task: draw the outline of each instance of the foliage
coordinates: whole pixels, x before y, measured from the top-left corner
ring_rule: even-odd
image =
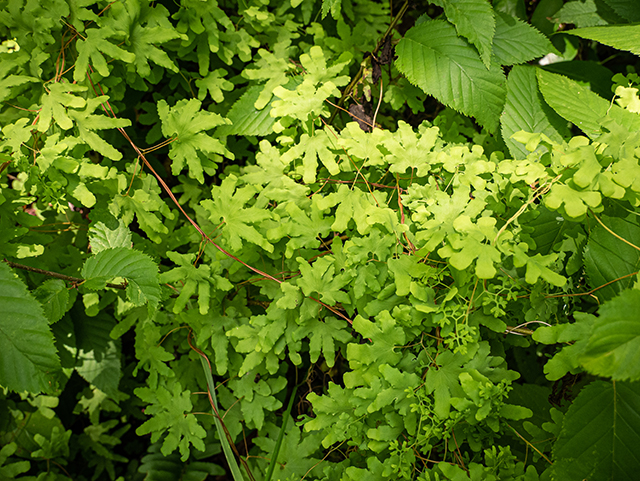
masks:
[[[0,479],[190,479],[226,476],[234,479],[441,480],[630,479],[638,463],[630,447],[638,445],[639,297],[640,105],[637,65],[638,9],[634,0],[439,0],[419,6],[366,0],[120,1],[0,0],[0,254]]]

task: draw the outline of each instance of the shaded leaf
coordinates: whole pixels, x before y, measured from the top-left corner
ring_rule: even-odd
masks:
[[[640,318],[637,314],[640,310],[640,290],[627,290],[600,306],[588,344],[580,359],[581,363],[586,370],[598,376],[609,377],[615,381],[635,381],[640,380]]]
[[[585,479],[635,479],[640,461],[636,447],[640,444],[640,418],[637,414],[640,406],[640,383],[631,383],[595,381],[583,389],[573,403],[565,416],[560,434],[554,446],[554,464],[552,468],[554,479],[570,481],[581,481]]]
[[[625,289],[631,287],[635,281],[635,276],[622,278],[640,270],[640,251],[616,237],[598,223],[591,233],[584,254],[584,264],[589,283],[592,289],[600,288],[593,293],[602,301],[611,299]],[[601,216],[600,220],[615,234],[636,246],[640,247],[640,226],[636,215],[631,215],[625,218]]]
[[[17,392],[29,391],[33,393],[48,392],[52,390],[49,374],[60,369],[60,363],[54,343],[53,335],[40,305],[28,291],[25,285],[5,263],[0,263],[0,341],[0,385]]]

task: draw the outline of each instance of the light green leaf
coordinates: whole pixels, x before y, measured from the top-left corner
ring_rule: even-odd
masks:
[[[464,40],[458,37],[453,26],[443,21],[435,20],[425,22],[410,29],[396,47],[398,58],[396,64],[399,70],[414,84],[443,103],[464,114],[475,117],[488,131],[495,131],[498,125],[498,120],[503,107],[506,94],[504,73],[495,63],[488,71],[476,51]]]
[[[74,81],[79,82],[85,79],[89,64],[103,77],[108,77],[110,73],[104,54],[127,63],[133,63],[136,58],[135,54],[124,50],[108,40],[109,39],[121,35],[108,27],[103,27],[99,28],[92,28],[85,31],[82,39],[77,40],[76,47],[78,52],[78,56],[75,62],[74,77]]]
[[[87,101],[85,109],[81,111],[77,110],[69,110],[68,115],[75,123],[78,129],[79,137],[94,150],[108,158],[114,160],[120,160],[123,155],[109,143],[94,131],[98,130],[122,128],[131,125],[131,121],[123,118],[112,118],[105,115],[94,115],[93,112],[109,99],[108,95],[92,98]]]
[[[552,52],[559,53],[548,39],[533,26],[511,16],[497,11],[496,16],[496,31],[493,40],[493,52],[498,62],[502,65],[510,65],[524,63]]]
[[[322,0],[322,20],[327,16],[330,11],[333,18],[338,20],[340,13],[342,0]]]
[[[601,132],[600,123],[606,115],[633,130],[640,130],[640,116],[627,111],[594,93],[579,83],[566,77],[539,69],[537,73],[539,87],[546,102],[561,116],[573,123],[589,136],[593,138],[597,137]]]
[[[0,263],[0,330],[0,385],[16,392],[26,391],[36,393],[52,391],[51,374],[60,369],[60,363],[54,343],[53,335],[40,305],[29,292],[24,284],[5,263]]]
[[[542,133],[555,142],[561,143],[564,136],[568,134],[567,122],[552,110],[546,103],[538,90],[535,69],[530,67],[522,66],[514,66],[509,74],[507,82],[507,94],[504,112],[501,117],[501,129],[504,140],[514,158],[523,159],[530,153],[524,144],[516,141],[512,137],[515,133],[522,131],[533,133]]]
[[[346,343],[350,340],[351,336],[350,332],[346,329],[347,326],[345,321],[336,319],[332,317],[326,317],[323,321],[316,320],[313,324],[312,333],[310,338],[309,351],[310,358],[312,363],[317,362],[321,352],[325,361],[329,367],[333,367],[335,362],[336,352],[335,340],[342,344]]]
[[[485,0],[433,0],[434,3],[444,8],[444,12],[447,18],[455,27],[458,35],[464,37],[472,44],[476,47],[487,69],[491,66],[492,46],[492,42],[496,28],[496,23],[493,10],[490,4]]]
[[[219,103],[224,100],[224,96],[223,91],[231,91],[234,87],[233,83],[229,82],[225,77],[227,75],[227,71],[223,69],[218,69],[208,73],[206,77],[196,80],[196,85],[198,88],[198,99],[202,101],[205,99],[208,91],[211,98],[214,102]]]
[[[92,225],[89,230],[89,240],[92,253],[96,254],[104,250],[114,248],[121,247],[132,248],[132,243],[131,232],[122,220],[118,220],[115,226],[108,227],[102,222],[98,222]]]
[[[203,163],[207,163],[210,154],[219,154],[231,159],[235,158],[219,140],[205,133],[209,130],[230,122],[217,114],[201,110],[201,103],[198,99],[183,100],[178,101],[175,106],[170,108],[164,100],[160,100],[157,105],[158,113],[162,123],[162,132],[166,138],[176,137],[170,145],[169,157],[173,160],[171,168],[174,175],[178,175],[186,165],[189,169],[189,176],[203,184],[204,180],[203,171]]]
[[[220,186],[212,187],[212,199],[206,199],[200,204],[209,214],[209,220],[216,226],[223,224],[222,233],[233,251],[239,251],[243,245],[242,239],[260,246],[268,252],[273,252],[273,246],[253,225],[271,218],[271,213],[266,210],[247,205],[254,197],[257,192],[255,186],[247,185],[236,189],[238,179],[233,175],[229,175]]]
[[[640,55],[640,25],[611,25],[604,27],[599,27],[581,28],[567,31],[566,33],[588,39],[594,40],[605,45],[621,50],[626,50],[636,55]]]
[[[156,307],[160,299],[160,290],[157,265],[145,254],[139,251],[122,247],[117,247],[104,250],[86,260],[82,270],[82,275],[85,279],[85,287],[92,290],[104,289],[107,282],[117,277],[122,277],[126,279],[128,284],[126,290],[128,299],[137,306],[148,302],[152,307]]]
[[[86,105],[85,99],[72,94],[71,92],[83,92],[87,90],[86,86],[68,83],[63,83],[57,82],[49,85],[47,94],[43,94],[42,101],[42,106],[37,126],[37,130],[41,132],[46,132],[50,126],[52,117],[60,128],[67,130],[73,127],[73,122],[66,113],[67,108],[79,109]]]
[[[216,130],[216,135],[222,136],[231,135],[264,136],[273,133],[273,126],[276,120],[270,116],[272,98],[263,109],[259,110],[254,106],[262,90],[261,86],[255,86],[246,90],[240,98],[233,105],[231,109],[226,115],[232,125],[223,125]]]
[[[586,350],[582,354],[580,362],[587,371],[598,376],[609,377],[615,381],[640,381],[640,318],[637,314],[640,310],[640,290],[630,289],[600,306]]]
[[[553,449],[554,464],[552,470],[554,479],[570,481],[581,481],[585,479],[636,479],[638,467],[638,460],[636,446],[640,445],[640,418],[637,414],[637,407],[640,403],[640,383],[631,383],[595,381],[583,389],[573,402],[564,418],[562,429]]]

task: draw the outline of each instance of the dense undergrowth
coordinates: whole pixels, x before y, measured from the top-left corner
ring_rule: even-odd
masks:
[[[632,479],[640,465],[636,448],[640,443],[640,294],[637,278],[640,255],[640,100],[637,94],[640,8],[634,0],[437,0],[430,3],[378,2],[367,0],[114,1],[0,0],[0,267],[0,480],[205,480],[573,480]]]

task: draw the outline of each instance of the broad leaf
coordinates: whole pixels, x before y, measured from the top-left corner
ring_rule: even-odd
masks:
[[[539,87],[545,100],[557,113],[577,126],[586,134],[593,138],[598,137],[601,132],[600,122],[605,116],[609,116],[632,130],[640,130],[640,116],[627,111],[592,92],[587,88],[569,78],[539,69],[537,73]]]
[[[566,33],[588,39],[594,40],[605,45],[621,50],[626,50],[640,56],[640,25],[626,26],[628,25],[612,25],[605,27],[596,27],[575,29],[567,31]]]
[[[604,0],[614,11],[616,14],[630,22],[640,22],[640,5],[636,1],[632,0]]]
[[[635,282],[635,276],[628,276],[640,269],[640,251],[632,246],[640,247],[640,227],[636,215],[631,215],[626,218],[601,216],[600,220],[611,232],[598,223],[592,231],[584,253],[585,269],[591,289],[598,289],[593,293],[602,301],[611,299],[625,289],[631,287]]]
[[[472,44],[476,47],[485,66],[489,68],[491,64],[492,48],[492,41],[496,27],[496,23],[493,10],[490,4],[485,0],[435,0],[432,2],[444,8],[444,12],[448,19],[455,27],[458,35],[464,37]]]
[[[5,263],[0,263],[0,333],[0,385],[16,392],[28,391],[34,393],[52,391],[51,374],[60,369],[60,363],[50,328],[40,305],[29,292],[24,284]]]
[[[42,305],[46,317],[51,324],[60,320],[71,306],[69,304],[69,291],[64,281],[57,279],[49,279],[42,283],[33,293],[35,297]]]
[[[605,2],[605,0],[574,0],[566,3],[554,16],[555,23],[566,23],[573,24],[580,28],[585,27],[590,27],[598,25],[605,26],[616,23],[621,23],[622,19]],[[569,29],[566,33],[573,33]]]
[[[463,39],[458,36],[453,26],[443,21],[434,20],[425,22],[410,29],[396,47],[398,58],[396,64],[399,70],[414,84],[443,103],[467,115],[475,117],[486,129],[493,132],[497,129],[499,117],[503,107],[506,94],[504,73],[495,63],[488,71],[476,51]]]
[[[524,158],[530,153],[524,144],[518,142],[512,138],[513,134],[522,131],[533,133],[542,133],[557,143],[561,143],[568,130],[565,121],[548,106],[539,92],[534,68],[523,66],[514,66],[509,75],[507,82],[507,94],[504,112],[501,117],[501,129],[503,138],[509,149],[513,158],[519,159]]]
[[[547,38],[536,29],[530,25],[505,13],[496,12],[496,31],[493,40],[493,52],[498,62],[502,65],[510,65],[524,63],[552,52],[558,52]]]
[[[580,358],[580,362],[586,370],[598,376],[609,377],[615,381],[640,381],[640,318],[637,314],[640,310],[640,290],[631,289],[625,291],[620,295],[605,303],[599,309],[587,347]]]
[[[106,351],[97,356],[95,351],[80,351],[78,355],[78,363],[76,370],[85,380],[107,394],[114,397],[118,394],[118,385],[122,376],[119,343],[110,341]]]
[[[104,250],[114,248],[121,247],[132,248],[131,230],[119,219],[115,225],[110,228],[102,222],[98,222],[90,227],[89,234],[89,240],[92,253],[96,254]]]
[[[640,405],[640,383],[631,383],[595,381],[582,390],[569,409],[564,419],[562,429],[554,446],[554,464],[552,469],[555,479],[570,481],[605,479],[635,479],[638,471],[638,453],[636,447],[640,445],[640,418],[637,413]]]
[[[263,88],[259,86],[254,86],[247,90],[234,104],[226,116],[230,121],[232,125],[223,125],[217,129],[216,134],[221,136],[232,135],[265,136],[273,133],[273,126],[276,120],[270,116],[272,98],[263,109],[259,110],[254,106]]]
[[[82,275],[86,280],[85,285],[88,289],[95,290],[104,289],[109,281],[117,277],[122,277],[126,279],[128,284],[126,290],[128,299],[137,306],[148,302],[152,307],[156,306],[160,299],[160,290],[158,276],[158,267],[148,256],[139,251],[122,247],[116,248],[106,249],[87,259],[82,270]]]

